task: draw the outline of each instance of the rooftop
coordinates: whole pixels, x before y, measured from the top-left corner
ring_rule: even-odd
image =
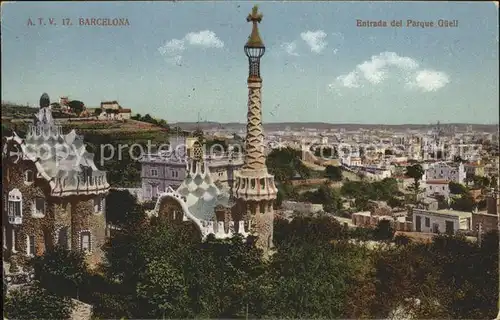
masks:
[[[471,217],[472,216],[472,212],[459,211],[455,210],[445,209],[435,210],[417,209],[413,209],[416,210],[427,212],[433,214],[441,215],[452,216],[463,218]]]

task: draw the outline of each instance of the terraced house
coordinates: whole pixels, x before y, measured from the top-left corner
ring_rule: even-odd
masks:
[[[77,135],[74,130],[67,134],[62,134],[62,127],[53,121],[48,94],[43,94],[40,100],[40,108],[28,130],[24,139],[15,132],[4,140],[2,165],[3,173],[2,182],[3,204],[3,240],[4,262],[19,264],[33,256],[43,254],[45,250],[57,244],[71,250],[80,250],[86,252],[88,261],[92,266],[101,260],[102,254],[101,248],[106,236],[105,209],[105,196],[109,189],[106,174],[95,166],[93,159],[94,155],[86,151],[82,136]]]

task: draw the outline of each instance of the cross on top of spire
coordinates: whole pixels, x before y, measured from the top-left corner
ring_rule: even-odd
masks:
[[[247,20],[247,22],[251,22],[249,21],[256,22],[261,22],[263,16],[261,12],[260,14],[258,11],[258,7],[256,4],[252,9],[252,13],[248,15]]]
[[[251,35],[250,35],[246,45],[248,47],[264,47],[264,45],[260,37],[257,23],[260,23],[263,17],[263,14],[258,12],[258,6],[256,5],[252,8],[252,12],[247,17],[247,22],[252,22],[253,26],[252,27],[252,31]]]

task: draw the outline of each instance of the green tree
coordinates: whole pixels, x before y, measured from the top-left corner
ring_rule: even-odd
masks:
[[[106,218],[109,223],[119,226],[133,226],[145,219],[145,213],[141,206],[137,203],[137,198],[127,190],[123,190],[111,189],[106,198]]]
[[[458,183],[451,181],[449,183],[449,189],[451,194],[456,194],[465,195],[468,191],[467,187],[459,183]]]
[[[392,208],[399,208],[403,206],[404,204],[404,202],[397,198],[393,197],[391,197],[387,202],[388,205]]]
[[[274,175],[276,180],[280,182],[285,182],[290,181],[294,179],[296,174],[298,174],[303,178],[308,178],[310,174],[310,170],[302,163],[301,158],[301,151],[290,148],[284,148],[280,149],[273,149],[268,155],[266,161],[267,166],[270,172]]]
[[[464,211],[469,212],[473,210],[476,203],[470,194],[471,193],[467,193],[462,195],[458,198],[453,200],[450,206],[453,210]]]
[[[67,250],[59,246],[47,250],[44,255],[35,257],[31,262],[34,270],[35,279],[39,282],[42,287],[55,294],[62,296],[79,298],[79,289],[83,286],[86,279],[87,271],[87,267],[83,253],[79,251]]]
[[[475,175],[473,177],[474,186],[478,187],[479,188],[484,189],[489,187],[491,182],[489,178],[485,176],[481,176]]]
[[[379,221],[373,233],[375,240],[383,241],[392,240],[393,237],[395,232],[393,226],[392,226],[390,221],[385,219]]]
[[[328,165],[325,169],[325,177],[326,177],[333,181],[341,181],[342,179],[342,171],[340,167],[338,166],[332,166]]]
[[[5,318],[12,319],[30,320],[33,319],[69,319],[72,312],[72,301],[67,297],[62,297],[54,294],[44,289],[39,285],[35,283],[34,285],[26,288],[16,289],[11,292],[5,297],[4,304],[4,314]]]
[[[409,189],[413,194],[415,204],[418,200],[418,195],[421,191],[420,190],[420,181],[422,178],[425,172],[420,164],[415,164],[407,167],[406,171],[406,175],[409,177],[414,179],[414,181],[412,185]]]
[[[73,100],[68,103],[69,108],[74,112],[74,113],[79,114],[85,109],[85,106],[83,102],[82,101],[74,100]]]
[[[151,311],[149,316],[153,318],[176,318],[185,317],[189,301],[188,288],[185,286],[183,276],[179,269],[170,265],[168,261],[162,261],[161,257],[150,261],[146,265],[145,271],[141,275],[137,285],[137,293],[139,298],[148,305]]]
[[[152,123],[153,119],[154,120],[151,116],[150,114],[148,114],[144,115],[141,119],[141,121],[149,123]]]

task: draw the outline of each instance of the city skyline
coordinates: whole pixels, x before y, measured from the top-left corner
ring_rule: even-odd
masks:
[[[255,2],[264,15],[260,30],[266,49],[261,66],[263,82],[263,122],[314,122],[374,124],[460,123],[498,124],[498,9],[491,3],[355,3],[335,2],[301,3]],[[134,113],[148,114],[172,122],[195,122],[199,113],[203,121],[245,122],[247,94],[246,84],[247,62],[242,48],[251,30],[251,25],[244,20],[254,3],[192,2],[130,2],[123,3],[9,3],[2,5],[2,100],[36,105],[41,92],[47,92],[53,101],[64,95],[82,101],[89,107],[97,107],[102,100],[118,100],[123,107],[132,109]],[[415,21],[457,20],[458,26],[445,28],[393,27],[357,27],[358,21],[384,21],[401,20],[405,26],[409,18]],[[114,18],[126,20],[128,25],[118,27],[79,25],[79,18]],[[28,20],[36,24],[41,16],[47,24],[52,18],[58,25],[29,25]],[[72,21],[73,26],[63,26],[60,22],[64,19]]]

